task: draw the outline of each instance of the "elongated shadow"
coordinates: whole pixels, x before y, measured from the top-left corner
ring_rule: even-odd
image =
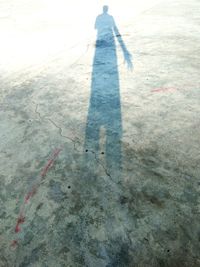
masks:
[[[106,167],[109,171],[114,169],[119,171],[122,166],[122,153],[121,149],[122,127],[121,105],[120,100],[120,90],[119,79],[118,64],[116,48],[116,39],[118,40],[124,56],[124,59],[130,69],[132,67],[131,56],[126,47],[118,30],[113,17],[108,14],[108,6],[103,6],[103,13],[96,18],[95,27],[97,31],[97,35],[93,65],[91,87],[91,93],[88,113],[85,136],[85,146],[86,152],[89,150],[94,151],[98,159],[100,154],[104,154],[104,158]]]

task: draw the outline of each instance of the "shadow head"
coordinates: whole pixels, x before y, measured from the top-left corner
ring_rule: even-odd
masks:
[[[109,8],[108,5],[104,5],[103,8],[103,13],[108,13]]]

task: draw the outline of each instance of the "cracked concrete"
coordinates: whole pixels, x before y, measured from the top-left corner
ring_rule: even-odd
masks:
[[[96,267],[200,267],[200,232],[199,228],[200,214],[200,162],[199,115],[200,109],[199,76],[200,62],[199,1],[173,0],[142,0],[138,3],[128,0],[121,2],[109,0],[109,13],[113,15],[114,20],[106,14],[106,8],[101,16],[97,17],[102,11],[102,4],[89,0],[84,3],[76,0],[72,3],[49,1],[20,0],[16,3],[9,1],[0,3],[1,33],[0,124],[0,267],[41,267],[77,267],[81,266]],[[97,37],[94,28],[95,23],[97,31]]]
[[[38,114],[39,117],[41,121],[45,120],[45,119],[51,122],[59,131],[60,136],[71,141],[72,143],[73,141],[74,146],[74,150],[79,153],[84,153],[84,152],[93,154],[95,159],[97,163],[97,164],[101,165],[104,170],[106,175],[110,177],[112,180],[112,178],[108,171],[100,160],[97,159],[97,156],[95,152],[87,149],[85,151],[81,150],[78,150],[76,147],[76,143],[79,143],[80,145],[80,141],[76,139],[77,140],[75,140],[64,135],[63,134],[63,129],[56,124],[53,120],[45,116],[46,117],[42,117],[39,111],[38,110],[38,104],[36,104],[35,113]]]

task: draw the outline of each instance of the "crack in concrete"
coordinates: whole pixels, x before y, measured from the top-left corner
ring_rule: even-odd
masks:
[[[108,171],[107,169],[101,161],[101,159],[100,161],[97,157],[97,155],[94,151],[87,149],[86,152],[89,152],[93,154],[95,159],[97,163],[98,164],[102,167],[107,177],[108,176],[112,182],[116,185],[119,185],[120,183],[120,181],[115,181],[112,176]]]
[[[74,150],[78,152],[78,153],[82,152],[80,151],[76,148],[76,143],[81,143],[79,141],[75,141],[75,140],[69,137],[62,134],[63,130],[63,129],[54,122],[51,118],[47,118],[59,131],[60,136],[69,140],[72,142],[73,142],[74,146]]]
[[[74,146],[74,150],[78,152],[79,153],[81,153],[81,151],[79,151],[76,147],[76,143],[80,143],[80,142],[73,139],[67,136],[63,135],[63,129],[54,122],[51,118],[44,116],[42,117],[39,111],[38,112],[38,108],[39,104],[33,103],[36,104],[35,113],[39,116],[40,120],[45,120],[45,119],[51,122],[51,124],[53,124],[59,131],[60,136],[64,138],[69,140],[69,141],[73,142]]]
[[[90,46],[89,42],[86,47],[86,51],[81,54],[78,59],[77,59],[69,66],[70,68],[74,66],[74,65],[78,65],[77,64],[81,59],[83,56],[84,55],[88,52]]]
[[[35,112],[39,117],[41,121],[45,119],[51,122],[51,124],[53,124],[59,131],[60,136],[64,138],[69,140],[69,141],[73,142],[74,146],[74,150],[78,152],[79,153],[81,153],[81,151],[77,149],[76,145],[77,143],[81,144],[80,143],[79,141],[75,141],[75,140],[67,136],[63,135],[63,129],[55,123],[52,119],[45,116],[42,117],[39,111],[38,112],[38,108],[39,104],[32,102],[32,103],[36,105]],[[92,150],[88,150],[88,152],[91,152],[94,156],[95,160],[99,166],[100,165],[102,167],[106,175],[106,176],[110,177],[110,178],[114,183],[119,184],[115,181],[114,181],[111,175],[108,171],[107,169],[101,161],[97,158],[97,154],[93,151]]]
[[[41,115],[38,111],[38,107],[39,105],[34,103],[34,102],[32,103],[36,105],[35,112],[39,117],[42,121],[42,119]]]
[[[87,149],[87,152],[89,152],[93,154],[97,163],[100,165],[101,165],[105,172],[107,176],[111,178],[112,179],[111,175],[110,174],[107,170],[107,169],[104,165],[97,157],[97,155],[94,151]]]

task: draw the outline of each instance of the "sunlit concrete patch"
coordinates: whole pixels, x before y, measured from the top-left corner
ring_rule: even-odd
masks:
[[[69,52],[66,59],[70,64],[72,60],[83,52],[88,43],[94,35],[93,26],[96,15],[100,12],[103,4],[96,1],[89,0],[85,1],[76,0],[69,3],[63,0],[55,1],[54,0],[48,1],[21,1],[16,2],[12,1],[2,1],[0,14],[1,22],[1,42],[0,46],[1,66],[2,71],[10,72],[11,71],[20,71],[25,68],[29,67],[33,65],[44,64],[44,61],[49,60],[59,54],[64,50],[71,50],[71,47],[76,48]],[[159,2],[159,0],[144,1],[127,1],[122,4],[110,0],[104,3],[110,5],[113,14],[119,21],[121,25],[128,23],[136,16]]]

